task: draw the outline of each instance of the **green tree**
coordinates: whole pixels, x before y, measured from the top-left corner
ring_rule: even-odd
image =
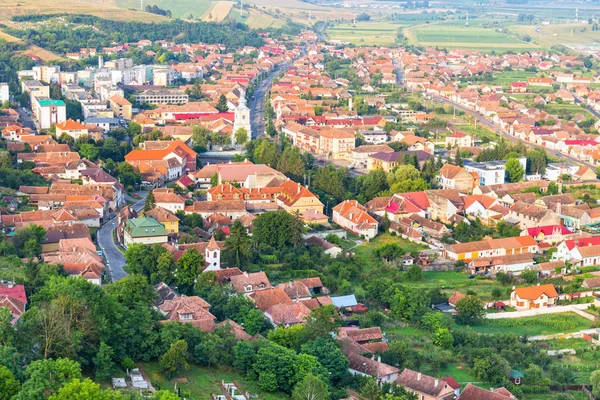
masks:
[[[13,398],[13,400],[39,400],[47,398],[52,394],[58,391],[66,383],[74,379],[81,379],[81,367],[77,362],[64,358],[59,358],[55,360],[50,359],[34,361],[28,366],[25,372],[26,379],[18,395]]]
[[[292,393],[292,400],[326,400],[330,399],[327,385],[323,381],[316,377],[312,375],[307,375],[296,385]]]
[[[13,237],[13,245],[21,256],[30,258],[41,254],[42,249],[41,245],[45,240],[46,230],[38,225],[30,224],[25,227],[17,230]]]
[[[110,389],[103,391],[100,387],[100,385],[92,381],[88,378],[84,379],[86,380],[74,379],[66,384],[56,393],[49,397],[49,400],[113,400],[122,399],[121,393]]]
[[[0,400],[9,400],[15,395],[19,392],[21,386],[18,380],[14,376],[12,372],[6,367],[0,364]]]
[[[407,273],[407,276],[410,281],[415,282],[419,281],[423,279],[423,273],[421,267],[415,264],[413,264],[409,269]]]
[[[301,346],[301,352],[315,356],[324,367],[328,370],[330,379],[333,384],[337,384],[345,378],[347,374],[348,360],[330,337],[320,337],[313,341],[310,341]],[[292,343],[298,339],[291,339]]]
[[[115,365],[113,359],[115,355],[114,350],[108,345],[104,342],[102,342],[96,355],[93,360],[96,372],[95,376],[100,379],[104,379],[107,380],[111,378],[111,374],[113,370]]]
[[[188,345],[185,340],[178,340],[170,346],[169,350],[160,358],[159,363],[162,371],[168,378],[172,378],[175,374],[184,369],[189,368],[186,360],[187,356]]]
[[[192,294],[196,279],[201,272],[204,265],[204,259],[202,255],[198,250],[191,248],[186,251],[179,259],[176,264],[177,268],[175,279],[174,279],[177,286],[182,293]]]
[[[517,158],[510,158],[506,161],[505,168],[508,182],[518,182],[522,180],[525,171]]]
[[[98,159],[99,154],[99,150],[97,146],[93,144],[87,144],[87,143],[79,146],[79,151],[78,151],[82,158],[85,158],[93,161]]]
[[[381,395],[381,391],[375,380],[376,379],[368,378],[365,382],[361,388],[360,395],[369,400],[380,400]]]
[[[247,130],[243,128],[239,128],[234,134],[234,139],[236,144],[242,146],[248,142],[248,132]]]
[[[341,323],[340,322],[339,315],[334,305],[325,305],[312,310],[306,318],[305,325],[305,332],[310,340],[319,338],[330,337],[332,333],[336,334]]]
[[[176,394],[172,392],[165,390],[161,390],[157,392],[156,392],[152,398],[152,400],[180,400],[181,398]]]
[[[225,240],[225,245],[223,253],[223,259],[232,266],[240,268],[246,265],[250,258],[251,252],[251,242],[246,228],[238,218],[234,223],[230,229],[230,237]]]
[[[531,284],[532,284],[537,281],[538,276],[536,271],[529,269],[525,269],[527,270],[522,271],[520,275],[520,276],[526,283]]]
[[[221,94],[218,99],[218,101],[215,107],[218,111],[222,112],[226,112],[228,111],[227,100],[224,94]]]
[[[539,174],[543,175],[545,173],[547,161],[547,153],[543,150],[539,149],[535,149],[530,151],[526,153],[527,161],[527,172],[534,174]]]
[[[454,339],[451,333],[448,328],[439,328],[436,333],[435,335],[434,342],[436,345],[447,349],[452,347],[454,343]]]
[[[0,307],[0,345],[4,346],[13,345],[15,341],[16,337],[16,332],[14,328],[12,323],[13,317],[10,311],[7,307]]]
[[[297,358],[296,354],[293,350],[287,349],[271,342],[267,342],[257,351],[255,361],[253,365],[253,370],[259,377],[259,384],[266,390],[270,390],[279,389],[284,391],[290,393],[295,383],[295,378],[297,371]],[[276,386],[273,388],[273,376],[270,374],[274,374]]]
[[[298,148],[289,146],[285,149],[282,154],[277,164],[277,169],[284,174],[297,182],[299,182],[303,177],[305,173],[305,168],[304,161]]]
[[[143,209],[143,213],[145,213],[155,208],[156,206],[155,198],[153,192],[154,191],[150,191],[147,196],[145,202]]]
[[[456,318],[459,323],[463,324],[472,323],[476,323],[480,321],[485,315],[485,311],[483,303],[475,296],[466,296],[457,302],[456,307],[458,313]]]
[[[475,358],[473,361],[473,366],[472,370],[476,377],[488,382],[495,384],[501,384],[506,380],[510,371],[510,367],[507,361],[497,354],[492,354],[484,358]]]
[[[592,386],[592,393],[596,398],[600,397],[600,370],[596,370],[594,371],[593,371],[590,377],[590,382]]]

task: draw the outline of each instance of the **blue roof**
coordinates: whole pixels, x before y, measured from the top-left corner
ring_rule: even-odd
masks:
[[[356,298],[354,294],[351,294],[351,295],[332,297],[331,298],[332,303],[337,307],[339,308],[356,306],[358,304]]]

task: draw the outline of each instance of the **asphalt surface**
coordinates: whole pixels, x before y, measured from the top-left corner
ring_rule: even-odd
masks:
[[[267,76],[260,81],[255,88],[253,95],[249,103],[251,124],[252,137],[258,137],[265,134],[265,128],[266,124],[265,117],[265,112],[266,96],[272,85],[272,83],[281,73],[286,71],[289,66],[289,63],[284,63],[274,70],[268,73]]]
[[[116,227],[116,217],[114,217],[108,221],[97,231],[97,240],[106,262],[106,266],[108,271],[110,280],[114,282],[115,281],[125,278],[127,274],[124,269],[126,262],[125,256],[121,251],[119,245],[115,243],[113,233]],[[133,204],[133,208],[135,211],[139,211],[144,207],[145,201],[145,195],[140,200]]]
[[[19,118],[20,118],[24,128],[29,128],[34,131],[36,131],[36,127],[34,122],[33,121],[33,117],[29,115],[27,115],[27,112],[23,110],[23,109],[20,105],[18,108]]]
[[[598,112],[594,109],[589,106],[586,105],[586,109],[595,116],[595,117],[600,118],[600,113]],[[573,94],[575,99],[575,102],[578,104],[582,104],[583,102],[583,100]]]

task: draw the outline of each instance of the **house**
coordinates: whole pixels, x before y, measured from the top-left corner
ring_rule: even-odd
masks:
[[[504,387],[489,390],[483,389],[468,383],[467,385],[458,398],[460,400],[516,400],[517,398],[513,395]]]
[[[166,317],[163,322],[176,321],[174,322],[188,323],[205,331],[211,331],[214,329],[216,317],[209,312],[210,304],[203,299],[197,296],[178,296],[174,298],[165,300],[162,304],[157,307],[160,312]]]
[[[517,223],[522,229],[526,229],[543,226],[553,226],[560,225],[562,222],[560,215],[550,209],[534,204],[530,204],[519,200],[510,207],[507,219],[511,222]]]
[[[541,226],[528,228],[522,231],[521,235],[525,236],[527,235],[533,237],[536,241],[541,242],[552,244],[558,243],[563,241],[566,237],[573,234],[569,229],[562,225],[548,225],[546,226]]]
[[[300,280],[295,280],[297,281],[292,281],[285,283],[280,284],[275,287],[283,289],[286,294],[295,302],[307,300],[311,299],[311,293],[307,286]]]
[[[263,290],[256,291],[248,296],[255,302],[258,309],[264,313],[268,311],[272,306],[282,304],[294,304],[291,298],[287,295],[283,289],[279,288],[270,287]]]
[[[301,214],[308,210],[314,210],[323,213],[323,205],[319,199],[305,187],[291,180],[288,180],[279,186],[280,193],[276,198],[276,203],[282,208],[289,213],[293,213],[297,212]]]
[[[445,138],[445,144],[447,148],[452,148],[459,147],[457,148],[473,147],[473,137],[462,132],[454,132]]]
[[[464,168],[469,172],[476,172],[480,179],[480,185],[484,186],[489,185],[504,184],[506,176],[505,165],[507,160],[501,160],[482,162],[476,162],[465,160],[464,163]],[[524,172],[526,169],[526,157],[521,157],[517,159],[523,168]]]
[[[155,201],[156,206],[164,209],[169,211],[174,214],[180,211],[184,211],[185,205],[185,199],[181,196],[175,193],[173,189],[167,188],[162,188],[158,189],[154,189],[153,194]]]
[[[382,341],[383,337],[382,332],[380,327],[376,327],[359,329],[346,327],[347,328],[340,328],[339,333],[339,339],[342,340],[348,338],[359,344],[364,345],[368,343],[374,342],[378,342]]]
[[[470,261],[467,266],[470,272],[474,274],[490,273],[495,274],[499,272],[510,273],[518,275],[526,269],[531,269],[534,265],[534,261],[532,255],[528,253],[521,253],[523,254],[518,254],[499,256],[495,256],[487,258],[479,258]]]
[[[473,260],[479,258],[488,258],[494,256],[500,256],[527,253],[535,254],[539,252],[539,247],[537,242],[530,236],[518,236],[518,237],[495,239],[487,239],[480,241],[465,243],[459,243],[451,245],[447,245],[445,249],[445,256],[453,260]]]
[[[355,200],[345,200],[333,208],[333,222],[352,232],[361,237],[363,237],[368,240],[374,238],[378,232],[378,221],[368,214],[367,209]]]
[[[582,267],[588,266],[592,266],[600,264],[600,245],[588,245],[586,246],[579,246],[574,249],[571,254],[572,258],[568,261]]]
[[[2,282],[0,285],[0,307],[8,309],[12,316],[11,324],[14,325],[23,314],[24,313],[28,302],[24,286],[22,285],[17,285],[13,283],[6,283]]]
[[[437,178],[440,186],[444,189],[454,189],[461,193],[468,194],[472,192],[475,187],[479,185],[480,178],[476,172],[469,172],[462,167],[449,164],[445,164],[440,170]]]
[[[553,284],[544,284],[546,285],[541,285],[519,288],[514,288],[511,292],[509,305],[519,309],[525,309],[544,308],[556,305],[556,300],[558,300],[558,294]]]
[[[397,385],[404,387],[407,391],[417,395],[419,400],[443,400],[454,394],[454,388],[448,384],[445,380],[436,378],[405,368],[396,380]]]
[[[290,303],[285,303],[272,304],[264,313],[265,316],[273,325],[287,327],[301,323],[303,323],[310,313],[311,311],[306,305],[300,302]],[[262,291],[260,295],[265,294]]]
[[[399,370],[394,367],[381,362],[380,356],[376,361],[374,358],[365,357],[364,354],[373,354],[366,347],[355,342],[349,338],[346,338],[342,340],[343,345],[341,350],[348,359],[348,370],[352,375],[371,376],[375,378],[378,384],[387,383],[392,383],[398,378]]]
[[[230,281],[234,289],[238,293],[251,294],[257,291],[268,289],[272,287],[265,273],[263,272],[249,273],[245,272],[240,275],[231,276]]]
[[[143,216],[154,219],[164,226],[165,230],[170,234],[177,234],[179,231],[179,219],[173,212],[158,206],[153,209],[145,212]]]
[[[305,244],[308,246],[312,245],[317,246],[323,249],[323,252],[333,258],[337,257],[342,251],[342,249],[336,245],[333,244],[318,236],[311,236],[305,240]]]
[[[73,119],[67,119],[66,121],[55,124],[56,132],[56,137],[59,138],[64,134],[66,134],[76,140],[83,135],[89,135],[88,127],[78,121],[74,121]]]
[[[132,244],[140,243],[149,245],[152,244],[160,244],[168,242],[168,233],[163,225],[161,224],[153,218],[133,218],[126,221],[124,232],[124,246],[127,247]]]
[[[167,180],[176,180],[189,171],[196,171],[196,153],[188,146],[179,140],[171,141],[147,141],[140,144],[140,148],[133,150],[125,156],[125,161],[134,167],[139,169],[142,175],[148,171],[153,171],[156,169],[162,169]]]
[[[362,145],[352,150],[352,165],[357,168],[366,168],[368,164],[368,157],[374,154],[379,153],[393,153],[394,151],[392,148],[385,144],[378,145]]]

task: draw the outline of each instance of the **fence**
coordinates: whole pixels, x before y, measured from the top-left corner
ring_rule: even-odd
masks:
[[[582,310],[589,308],[589,304],[573,304],[575,305],[559,306],[521,311],[487,314],[486,319],[500,319],[521,318],[541,315],[571,312],[575,313],[586,319],[596,322],[599,318]]]

